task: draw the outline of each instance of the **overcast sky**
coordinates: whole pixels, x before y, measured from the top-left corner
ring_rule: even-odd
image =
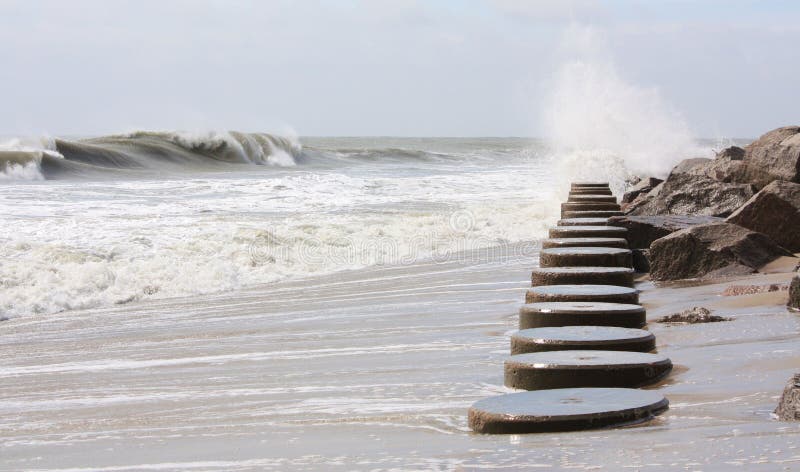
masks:
[[[300,135],[523,136],[542,136],[546,102],[557,82],[556,70],[576,52],[564,46],[566,31],[590,27],[621,79],[635,87],[658,90],[664,102],[682,115],[692,132],[703,137],[751,137],[778,126],[800,122],[800,1],[664,1],[512,0],[410,1],[390,0],[290,1],[0,0],[0,85],[2,89],[1,135],[48,133],[52,135],[96,134],[143,129],[236,129],[248,131],[294,129]]]

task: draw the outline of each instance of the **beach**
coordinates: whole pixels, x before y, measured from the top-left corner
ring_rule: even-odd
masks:
[[[17,318],[3,323],[0,344],[5,361],[0,391],[4,400],[0,433],[3,470],[257,470],[290,468],[300,470],[461,470],[557,467],[578,469],[693,470],[792,470],[800,460],[798,425],[776,421],[770,416],[785,381],[797,370],[799,318],[785,309],[786,291],[736,296],[721,296],[728,285],[787,283],[791,274],[778,272],[679,286],[655,286],[646,280],[637,283],[659,353],[669,356],[676,367],[666,381],[653,387],[670,399],[670,410],[647,424],[627,428],[567,433],[497,436],[471,434],[466,423],[466,410],[475,400],[510,391],[503,386],[502,365],[536,258],[536,247],[520,243],[524,249],[458,253],[448,262],[429,261],[407,266],[375,267],[231,293],[144,302],[133,305]],[[734,321],[691,325],[666,325],[653,322],[654,318],[702,305]]]

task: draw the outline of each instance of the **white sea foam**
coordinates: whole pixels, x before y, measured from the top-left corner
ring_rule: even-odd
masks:
[[[50,156],[56,158],[64,158],[56,150],[54,140],[47,136],[22,138],[17,137],[0,142],[0,181],[28,180],[44,180],[41,170],[41,161],[44,156]]]
[[[548,135],[554,144],[559,168],[564,180],[607,180],[618,190],[622,189],[625,180],[632,175],[663,177],[681,159],[706,155],[709,151],[698,147],[688,126],[680,113],[668,104],[657,88],[639,86],[626,81],[617,68],[603,36],[592,28],[580,26],[569,27],[563,37],[561,52],[564,59],[557,71],[544,117],[548,128]]]
[[[456,166],[430,173],[411,163],[412,174],[394,176],[394,167],[383,169],[380,164],[346,173],[340,171],[286,172],[266,169],[255,178],[251,171],[233,178],[131,181],[59,182],[44,186],[20,184],[0,187],[0,201],[6,202],[9,210],[0,219],[6,229],[0,233],[0,316],[15,316],[112,305],[140,300],[226,291],[249,286],[381,264],[409,264],[427,258],[446,261],[449,253],[538,238],[554,220],[557,206],[543,181],[542,168],[524,163],[487,168],[485,172],[460,172]]]

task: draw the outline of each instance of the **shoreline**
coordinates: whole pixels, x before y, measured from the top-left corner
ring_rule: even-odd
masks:
[[[168,470],[232,468],[243,470],[295,467],[332,470],[366,468],[514,469],[535,464],[579,468],[631,466],[655,470],[694,465],[710,469],[739,464],[765,469],[800,462],[800,426],[773,420],[770,416],[786,379],[797,369],[799,318],[785,309],[786,292],[724,297],[719,295],[730,284],[764,284],[788,281],[790,273],[756,274],[680,287],[638,282],[659,352],[673,359],[676,370],[658,386],[672,403],[669,411],[647,424],[612,430],[500,437],[471,434],[466,425],[466,409],[477,399],[504,392],[501,368],[536,257],[510,257],[472,263],[468,261],[354,271],[345,280],[329,285],[330,276],[273,290],[255,290],[190,299],[158,300],[134,307],[117,307],[3,322],[0,343],[7,364],[0,392],[6,400],[0,432],[3,469],[58,470],[80,467],[138,470],[148,467]],[[653,319],[698,305],[735,320],[693,325],[662,325]]]

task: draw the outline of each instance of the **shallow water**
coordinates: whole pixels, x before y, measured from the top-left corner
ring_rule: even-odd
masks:
[[[657,387],[672,403],[669,411],[648,425],[614,430],[515,436],[482,436],[469,433],[466,422],[467,407],[481,398],[505,392],[502,368],[535,255],[514,255],[502,250],[479,258],[465,253],[447,263],[421,263],[411,266],[371,268],[228,294],[182,299],[157,300],[129,306],[14,318],[0,325],[0,355],[5,361],[0,377],[0,463],[4,470],[275,470],[425,469],[456,470],[560,467],[580,469],[727,470],[737,466],[751,470],[795,469],[800,463],[800,426],[777,422],[769,417],[785,381],[798,367],[800,319],[779,304],[785,292],[749,308],[723,307],[734,298],[738,306],[747,305],[748,297],[719,297],[729,283],[658,290],[641,283],[649,320],[699,303],[736,318],[733,322],[678,326],[651,324],[661,354],[668,355],[677,366],[668,379]],[[781,282],[786,274],[754,276],[756,283]]]

